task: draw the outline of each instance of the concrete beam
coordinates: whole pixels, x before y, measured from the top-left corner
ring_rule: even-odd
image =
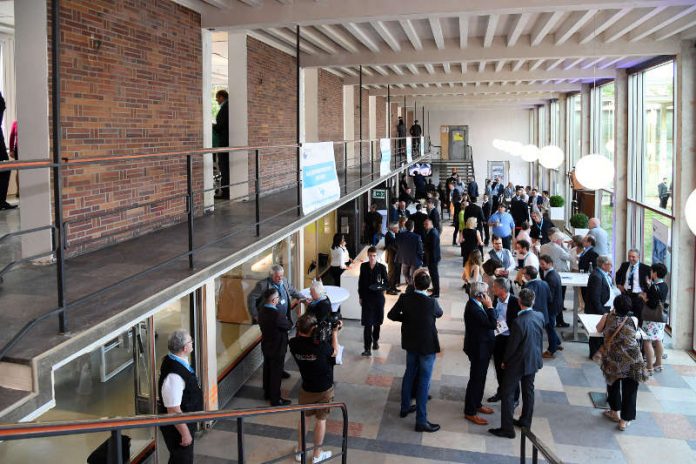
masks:
[[[415,88],[395,89],[390,92],[392,96],[415,95],[449,95],[455,93],[461,95],[505,94],[507,92],[517,92],[560,93],[580,91],[582,85],[578,84],[552,85],[521,85],[515,86],[498,84],[493,86],[482,87],[478,89],[472,86],[451,88]],[[388,90],[384,89],[370,91],[370,95],[377,96],[386,96]]]

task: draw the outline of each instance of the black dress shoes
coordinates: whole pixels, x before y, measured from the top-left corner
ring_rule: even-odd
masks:
[[[493,429],[489,429],[488,431],[492,434],[499,437],[505,438],[514,439],[516,435],[514,431],[511,432],[503,430],[502,428],[497,428]]]
[[[498,402],[502,399],[501,398],[497,393],[493,396],[488,398],[487,401],[488,402],[493,403]]]
[[[411,405],[407,411],[400,411],[400,417],[403,418],[407,417],[410,414],[416,411],[417,408],[416,405]]]
[[[528,426],[524,424],[518,419],[513,419],[513,425],[519,427],[528,427]]]
[[[291,377],[291,374],[289,372],[285,371],[283,371],[282,376],[281,374],[282,379],[287,379]]]
[[[430,422],[426,422],[426,424],[416,424],[415,429],[416,432],[427,432],[431,433],[440,430],[440,425],[431,423]]]
[[[7,202],[2,202],[4,203],[0,204],[0,210],[9,210],[17,208],[17,205],[13,205]]]
[[[570,324],[565,322],[560,322],[562,323],[557,323],[556,326],[558,328],[566,328],[570,326]]]
[[[372,349],[377,350],[379,349],[379,345],[378,342],[373,342],[372,347]]]
[[[270,404],[275,407],[280,406],[285,406],[291,404],[291,400],[282,398],[276,402],[271,402]]]
[[[361,356],[366,357],[367,357],[371,356],[371,352],[370,350],[366,350],[361,353]]]

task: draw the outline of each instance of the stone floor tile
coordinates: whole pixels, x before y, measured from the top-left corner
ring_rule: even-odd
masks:
[[[696,428],[693,423],[685,416],[677,414],[659,413],[653,413],[653,415],[655,422],[661,430],[664,437],[689,441],[692,440],[696,440]]]
[[[480,452],[486,452],[485,442],[473,435],[465,432],[458,432],[442,430],[433,434],[423,434],[422,444],[426,446],[441,447],[451,449],[453,449]]]
[[[623,464],[627,462],[620,450],[615,450],[599,449],[591,446],[579,446],[560,444],[555,444],[555,450],[556,454],[564,463],[571,464],[589,463],[598,464]]]
[[[691,463],[696,462],[696,454],[685,441],[665,438],[636,437],[624,434],[619,434],[616,439],[620,446],[625,458],[628,463],[654,463],[658,462],[681,463]]]
[[[696,391],[686,388],[678,388],[658,386],[652,385],[650,389],[658,400],[663,400],[667,401],[676,400],[683,403],[696,403]]]

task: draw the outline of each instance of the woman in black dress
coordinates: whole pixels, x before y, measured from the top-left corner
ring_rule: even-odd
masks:
[[[375,247],[370,247],[367,252],[369,261],[361,264],[358,286],[358,292],[362,309],[361,316],[361,323],[364,327],[364,351],[361,356],[371,356],[371,349],[379,349],[378,343],[380,332],[380,327],[384,320],[384,312],[385,300],[384,293],[388,281],[386,265],[377,262],[377,251]]]
[[[463,265],[465,267],[470,253],[478,248],[483,256],[483,241],[480,233],[477,229],[477,219],[474,217],[469,217],[466,222],[466,226],[461,233],[461,240],[460,244],[461,250],[461,255],[463,259]]]

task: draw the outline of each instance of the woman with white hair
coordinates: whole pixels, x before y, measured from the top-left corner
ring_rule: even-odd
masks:
[[[331,303],[327,295],[327,293],[321,280],[314,280],[310,286],[310,292],[312,300],[309,304],[306,311],[307,313],[311,313],[316,318],[318,322],[324,321],[328,318],[332,311]]]

